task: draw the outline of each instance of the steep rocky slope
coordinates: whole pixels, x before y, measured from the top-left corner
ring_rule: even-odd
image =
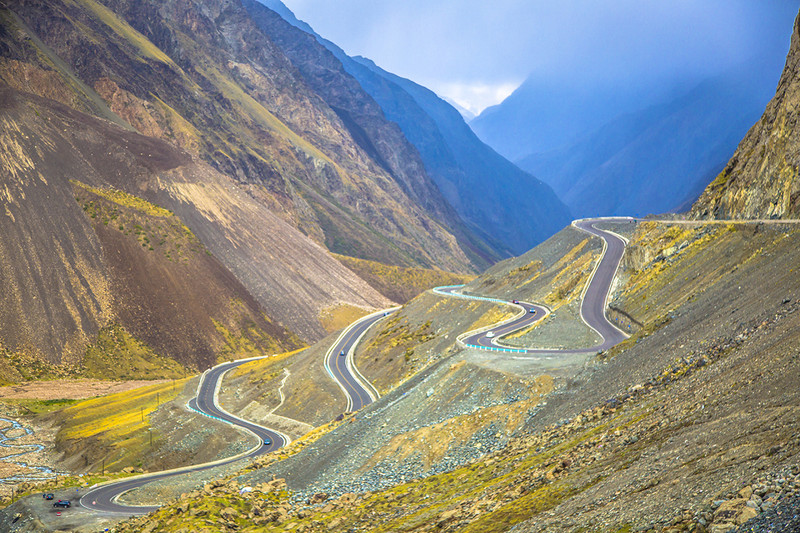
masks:
[[[0,120],[3,124],[1,159],[4,174],[0,250],[3,291],[1,338],[5,357],[3,378],[12,380],[37,376],[35,361],[49,363],[49,371],[67,370],[79,371],[87,348],[101,332],[119,326],[163,356],[171,357],[194,370],[214,364],[231,343],[241,342],[266,351],[297,346],[299,341],[283,328],[267,320],[262,307],[230,272],[208,252],[192,231],[171,212],[125,192],[124,188],[134,191],[147,180],[190,164],[188,155],[160,141],[143,137],[50,101],[5,88],[0,91]]]
[[[746,135],[725,168],[706,189],[692,209],[692,216],[699,218],[798,218],[800,214],[800,180],[798,172],[800,148],[800,134],[797,127],[797,103],[800,98],[800,17],[796,21],[786,62],[775,96],[768,105],[761,119]]]
[[[365,309],[388,305],[389,301],[322,249],[208,166],[193,162],[189,155],[163,142],[134,133],[42,98],[3,88],[0,116],[4,126],[0,161],[8,178],[3,185],[2,271],[4,280],[2,346],[9,359],[3,378],[43,377],[82,363],[87,345],[116,324],[163,356],[169,356],[194,369],[203,369],[224,356],[280,351],[301,345],[299,339],[279,324],[287,325],[305,338],[321,337],[326,333],[320,319],[325,309],[345,304]]]
[[[168,140],[204,160],[217,170],[238,180],[249,195],[319,243],[336,252],[398,265],[436,267],[462,271],[474,268],[450,232],[435,194],[424,194],[424,190],[436,190],[422,170],[396,157],[398,171],[391,172],[357,142],[337,113],[314,91],[280,50],[255,25],[238,0],[222,0],[154,2],[35,0],[15,3],[2,11],[5,42],[0,70],[6,84],[55,98],[79,109],[105,116],[113,113],[141,133]],[[426,199],[422,206],[415,199]]]
[[[383,70],[365,58],[348,56],[342,49],[318,35],[306,24],[299,20],[278,0],[248,0],[245,4],[259,23],[269,27],[269,33],[312,84],[330,84],[334,78],[339,81],[337,94],[325,98],[336,108],[342,107],[342,97],[358,91],[357,107],[345,104],[351,117],[369,114],[372,120],[393,121],[419,153],[418,157],[444,197],[468,226],[469,230],[456,231],[462,242],[479,254],[486,254],[485,245],[469,236],[474,233],[505,255],[523,253],[557,231],[569,220],[569,214],[550,188],[537,179],[512,164],[479,140],[452,106],[427,89]],[[380,135],[369,134],[370,129],[362,120],[361,125],[377,148],[382,144]],[[531,214],[524,217],[518,216],[520,212]],[[265,9],[261,4],[267,5],[272,11]]]

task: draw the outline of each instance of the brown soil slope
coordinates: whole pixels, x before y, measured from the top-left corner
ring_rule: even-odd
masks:
[[[67,104],[102,115],[98,108],[109,109],[141,133],[161,138],[181,147],[246,186],[249,195],[320,244],[335,252],[406,266],[435,266],[458,272],[473,269],[441,215],[446,206],[422,206],[407,192],[406,173],[435,191],[421,165],[389,172],[357,143],[334,110],[317,95],[267,35],[257,28],[238,0],[181,0],[159,1],[35,0],[14,3],[0,15],[9,44],[0,49],[0,76],[11,85],[55,97]],[[43,81],[30,84],[31,77]]]
[[[197,370],[215,363],[221,354],[241,351],[237,343],[256,351],[296,347],[299,342],[282,328],[270,323],[253,297],[199,242],[177,217],[154,205],[118,191],[111,195],[111,185],[123,186],[189,162],[188,156],[164,143],[129,132],[47,100],[5,89],[0,92],[0,119],[3,123],[0,159],[6,177],[2,188],[4,215],[0,218],[0,267],[4,288],[0,316],[2,345],[7,354],[21,354],[53,364],[80,366],[86,346],[106,327],[116,323],[161,353]],[[9,367],[6,379],[20,379]],[[89,183],[99,188],[88,188],[80,183]]]
[[[774,98],[768,105],[760,121],[748,132],[724,170],[707,188],[693,207],[692,214],[695,218],[747,218],[754,219],[777,218],[800,218],[800,129],[798,125],[798,103],[800,99],[800,17],[796,20],[786,64]]]

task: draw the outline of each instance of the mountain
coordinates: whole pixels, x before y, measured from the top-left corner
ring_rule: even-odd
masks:
[[[311,85],[321,92],[335,78],[343,81],[343,70],[352,88],[354,80],[377,105],[385,118],[397,124],[404,135],[417,150],[426,170],[447,202],[452,205],[469,230],[507,255],[522,253],[543,240],[563,226],[570,218],[569,213],[550,188],[537,179],[512,164],[478,139],[455,108],[429,90],[413,82],[382,70],[368,59],[348,56],[337,46],[314,33],[308,25],[300,21],[278,0],[246,0],[245,4],[257,22],[295,64]],[[322,72],[315,67],[324,62],[329,66]],[[359,110],[363,112],[368,108],[362,105]],[[333,107],[340,108],[341,103],[334,103]],[[300,32],[309,36],[304,40]],[[325,101],[334,102],[329,96]]]
[[[729,68],[706,78],[677,77],[665,83],[642,78],[584,83],[531,76],[501,104],[487,109],[469,123],[480,138],[521,167],[548,183],[577,217],[614,214],[639,215],[669,211],[694,200],[702,190],[706,176],[728,160],[746,131],[760,116],[774,89],[788,45],[777,33],[751,52],[752,56]],[[797,6],[783,6],[781,10],[795,10]]]
[[[4,288],[0,303],[0,344],[3,354],[0,377],[5,382],[73,373],[97,375],[98,365],[111,369],[103,377],[159,377],[172,372],[167,357],[185,368],[178,374],[210,367],[241,344],[256,350],[276,351],[303,345],[296,336],[268,318],[263,308],[240,281],[214,256],[182,219],[170,211],[124,191],[139,192],[177,172],[210,185],[212,170],[193,163],[188,154],[164,142],[137,134],[50,100],[6,88],[0,89],[0,120],[3,124],[0,163],[3,169],[3,215],[0,219],[0,275]],[[115,370],[130,364],[134,356],[154,371],[128,374]],[[100,361],[87,361],[89,345],[102,346]]]
[[[691,215],[695,218],[777,218],[800,218],[800,178],[797,173],[800,163],[800,133],[797,128],[798,114],[797,107],[800,100],[800,14],[795,22],[790,48],[775,96],[768,104],[762,117],[750,130],[741,142],[725,168],[708,186],[692,208]]]
[[[547,152],[569,145],[620,115],[633,112],[657,101],[658,96],[651,94],[643,88],[628,84],[622,85],[565,83],[541,79],[531,76],[500,104],[488,107],[468,124],[481,139],[510,160],[518,161],[532,153]]]
[[[720,75],[707,80],[675,99],[618,117],[571,144],[546,153],[530,154],[519,161],[520,166],[535,173],[551,185],[577,216],[620,214],[639,216],[673,210],[682,202],[695,200],[707,183],[707,176],[727,160],[738,142],[759,116],[774,90],[772,80],[779,68],[776,62],[759,60],[741,64]]]
[[[0,339],[4,360],[0,377],[7,381],[96,371],[85,366],[88,353],[101,353],[109,377],[132,377],[108,363],[135,358],[140,366],[178,374],[208,367],[222,358],[291,349],[326,336],[331,316],[343,309],[370,310],[391,303],[329,252],[396,265],[470,272],[494,260],[498,253],[464,225],[427,175],[416,151],[392,122],[376,120],[375,132],[385,135],[372,152],[355,118],[328,105],[236,1],[116,2],[37,0],[0,8],[0,86],[3,90],[2,203],[4,228],[0,236],[4,285]]]
[[[387,167],[362,148],[338,114],[315,92],[264,32],[257,27],[238,0],[172,0],[167,2],[81,1],[40,0],[13,5],[13,15],[7,15],[10,41],[4,63],[7,84],[57,99],[85,111],[109,110],[141,133],[170,141],[224,174],[235,178],[246,192],[302,232],[334,252],[401,266],[436,267],[453,271],[476,270],[446,225],[447,206],[433,193],[435,187],[413,158],[398,157],[395,166]],[[37,83],[41,75],[61,86]],[[12,44],[21,32],[28,35],[20,45]]]

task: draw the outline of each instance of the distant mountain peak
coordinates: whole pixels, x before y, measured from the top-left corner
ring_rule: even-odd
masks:
[[[450,98],[445,96],[440,97],[456,109],[462,116],[467,123],[473,120],[477,115],[464,107],[457,102]]]

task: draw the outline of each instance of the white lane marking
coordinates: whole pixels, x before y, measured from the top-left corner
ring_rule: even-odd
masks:
[[[346,336],[363,321],[369,320],[380,314],[392,312],[400,308],[395,307],[384,310],[377,311],[357,320],[344,329],[336,340],[327,351],[323,359],[323,364],[331,379],[335,381],[342,391],[347,401],[346,407],[345,411],[350,412],[353,407],[353,399],[342,382],[334,375],[330,365],[330,359]],[[350,363],[348,370],[351,368],[355,371],[350,373],[356,382],[369,394],[373,401],[379,397],[376,389],[360,373],[357,369],[354,364]],[[335,365],[339,370],[338,359],[340,356],[336,353]],[[353,348],[357,345],[363,334],[353,343]],[[350,356],[348,351],[346,359]]]

